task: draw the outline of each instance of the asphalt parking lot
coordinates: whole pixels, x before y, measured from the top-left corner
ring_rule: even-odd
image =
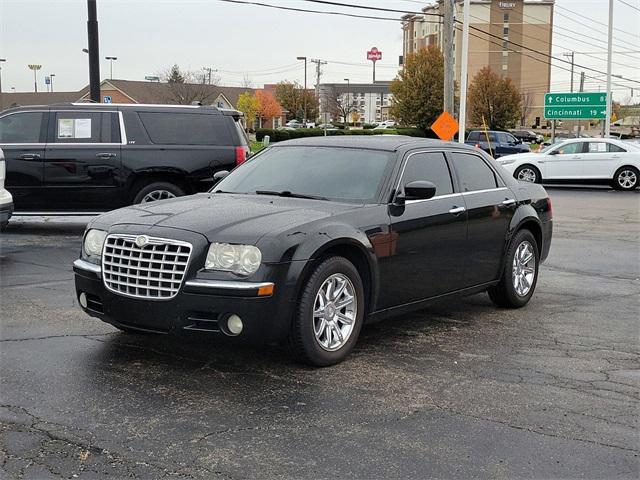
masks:
[[[310,369],[293,363],[281,349],[240,346],[210,337],[181,338],[123,334],[81,312],[74,299],[71,263],[77,256],[85,220],[17,217],[0,239],[0,478],[379,478],[637,478],[640,474],[640,192],[552,188],[555,228],[550,258],[541,270],[537,292],[528,307],[517,311],[495,309],[485,294],[433,306],[427,310],[366,328],[353,355],[342,364],[327,369]]]

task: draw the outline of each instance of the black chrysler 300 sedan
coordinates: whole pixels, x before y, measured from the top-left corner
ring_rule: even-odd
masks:
[[[88,313],[123,330],[161,332],[195,330],[269,342],[287,340],[298,358],[321,367],[339,362],[352,350],[364,323],[423,307],[429,301],[450,295],[486,292],[499,307],[523,307],[534,293],[540,263],[548,256],[552,232],[552,213],[548,195],[540,185],[518,182],[482,151],[460,144],[395,136],[310,138],[284,142],[268,148],[237,168],[206,193],[120,209],[95,218],[86,229],[80,258],[74,262],[77,295],[81,306]]]

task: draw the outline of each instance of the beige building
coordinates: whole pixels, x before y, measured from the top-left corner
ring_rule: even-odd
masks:
[[[470,25],[468,77],[470,81],[480,69],[488,65],[493,71],[510,78],[523,95],[523,114],[526,126],[545,124],[543,116],[544,93],[550,91],[550,72],[549,57],[544,56],[551,54],[554,0],[470,0]],[[423,8],[424,15],[403,15],[403,57],[429,45],[441,46],[442,42],[442,18],[433,14],[442,14],[442,0]],[[458,84],[460,80],[460,66],[462,31],[459,23],[454,34],[455,71]],[[456,0],[456,18],[461,21],[463,17],[463,1]],[[539,51],[542,55],[527,49]]]

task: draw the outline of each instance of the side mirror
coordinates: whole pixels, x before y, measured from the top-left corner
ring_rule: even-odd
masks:
[[[559,151],[558,149],[551,151],[547,154],[550,155],[556,155],[560,152]]]
[[[214,183],[218,183],[218,182],[226,177],[230,172],[225,170],[220,170],[222,171],[215,172],[213,176],[214,182]]]
[[[407,201],[408,200],[423,200],[432,198],[436,192],[436,186],[432,182],[426,181],[412,181],[404,185],[404,195],[397,196],[397,200]]]

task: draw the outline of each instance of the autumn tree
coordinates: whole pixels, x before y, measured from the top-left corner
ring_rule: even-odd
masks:
[[[404,66],[392,83],[390,87],[393,98],[390,110],[391,115],[404,124],[413,124],[422,129],[427,129],[442,112],[443,106],[444,76],[444,63],[442,54],[436,46],[430,46],[415,53],[407,55]]]
[[[268,120],[280,115],[282,111],[282,107],[271,92],[264,90],[257,90],[255,93],[255,97],[258,108],[259,127],[262,128],[263,120]]]
[[[520,126],[526,126],[526,121],[533,109],[534,98],[534,94],[530,91],[525,91],[521,93],[520,114]]]
[[[214,101],[218,93],[216,85],[220,79],[214,77],[211,84],[205,84],[203,81],[203,73],[194,71],[182,71],[176,63],[171,68],[166,69],[159,74],[161,81],[166,83],[166,88],[164,89],[163,100],[167,103],[189,105],[195,102],[199,102],[203,104],[209,104]]]
[[[287,111],[287,120],[294,119],[302,120],[304,113],[305,105],[307,113],[307,119],[316,119],[318,115],[318,105],[313,91],[306,90],[296,82],[283,81],[277,84],[275,94],[277,100],[283,109]]]
[[[249,128],[253,128],[257,115],[260,109],[259,102],[255,95],[248,91],[239,95],[237,105],[238,110],[244,113],[247,125]]]
[[[326,110],[332,118],[336,119],[343,118],[344,123],[348,123],[349,114],[357,110],[354,95],[341,93],[334,87],[331,87],[325,91],[324,100],[326,103]]]
[[[484,67],[474,77],[469,86],[468,93],[468,111],[471,121],[478,126],[484,123],[491,129],[501,129],[513,127],[520,118],[521,110],[521,97],[520,93],[509,78],[504,78],[496,74],[488,67]]]

